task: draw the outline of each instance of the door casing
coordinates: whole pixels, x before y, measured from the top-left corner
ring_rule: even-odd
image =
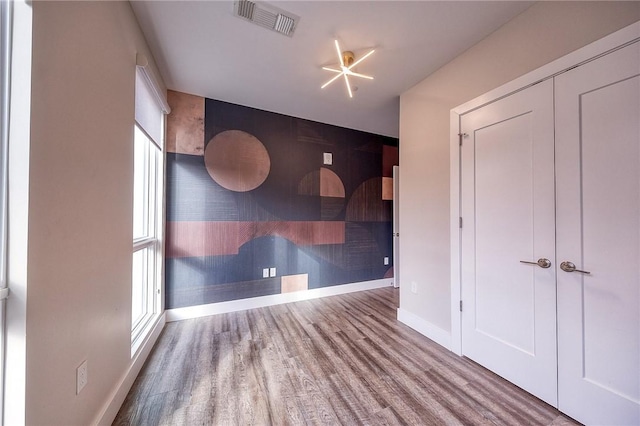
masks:
[[[460,124],[461,116],[472,111],[531,86],[543,80],[549,79],[570,69],[591,61],[634,42],[640,40],[640,21],[622,29],[533,71],[451,110],[450,115],[450,224],[451,246],[451,336],[449,349],[458,355],[462,355],[462,314],[460,309],[461,293],[461,222],[461,213],[460,204],[461,189],[460,185],[461,167],[460,142],[464,143],[464,135],[460,135]]]

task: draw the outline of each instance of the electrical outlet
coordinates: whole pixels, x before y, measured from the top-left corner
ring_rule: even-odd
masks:
[[[77,393],[78,395],[87,384],[88,380],[88,371],[87,360],[85,360],[77,369],[76,373],[77,385]]]
[[[411,284],[411,292],[413,293],[417,293],[417,283],[414,281],[412,281]]]
[[[270,274],[269,268],[263,268],[263,272],[262,277],[265,278],[269,278],[269,272]]]
[[[389,265],[389,257],[384,257],[384,265]]]
[[[276,269],[277,268],[274,267],[270,268],[269,272],[269,276],[272,277],[276,277]]]

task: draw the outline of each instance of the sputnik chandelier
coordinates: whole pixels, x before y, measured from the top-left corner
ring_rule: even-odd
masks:
[[[355,57],[353,51],[341,51],[338,41],[334,40],[336,49],[340,63],[340,69],[328,67],[322,67],[322,69],[336,73],[338,74],[321,86],[321,89],[323,89],[341,77],[344,76],[346,87],[350,98],[353,98],[352,89],[349,80],[349,76],[373,80],[373,77],[352,71],[353,68],[374,53],[374,48],[356,61],[354,62]]]

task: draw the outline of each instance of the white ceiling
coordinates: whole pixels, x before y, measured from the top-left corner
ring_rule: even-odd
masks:
[[[399,95],[460,54],[530,6],[534,2],[469,1],[273,1],[268,3],[301,17],[293,37],[288,37],[255,25],[233,16],[233,1],[132,1],[132,6],[168,88],[179,91],[335,125],[398,137]],[[376,52],[359,66],[356,71],[375,76],[373,81],[351,79],[358,88],[352,99],[348,97],[344,83],[341,79],[321,91],[320,86],[334,75],[320,67],[338,62],[333,39],[338,38],[343,50],[352,50],[357,54],[375,46]]]

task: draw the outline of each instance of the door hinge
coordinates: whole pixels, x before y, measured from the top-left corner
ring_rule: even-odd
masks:
[[[9,288],[8,288],[5,287],[0,289],[0,300],[7,299],[9,296]]]
[[[461,299],[459,302],[459,309],[461,313],[463,310],[463,303]]]
[[[467,134],[465,133],[460,133],[458,134],[459,138],[459,146],[461,147],[463,143],[463,138],[467,136]]]
[[[463,221],[462,217],[459,217],[459,228],[462,229],[463,225]]]

